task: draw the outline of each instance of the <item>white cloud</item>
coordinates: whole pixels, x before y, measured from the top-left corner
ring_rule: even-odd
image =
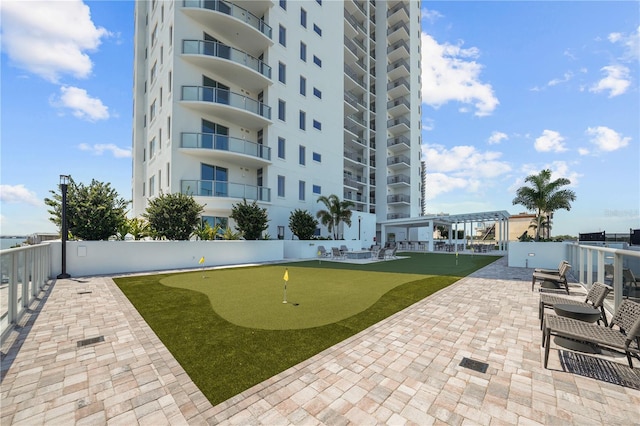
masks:
[[[71,109],[74,116],[81,119],[94,122],[94,121],[108,119],[110,115],[108,109],[100,99],[90,97],[86,90],[74,87],[67,86],[63,86],[59,88],[61,93],[59,98],[54,97],[50,100],[52,105],[58,107]]]
[[[426,183],[426,199],[433,199],[436,195],[459,189],[463,189],[469,192],[476,192],[486,186],[488,182],[510,171],[511,167],[505,162],[500,160],[502,153],[489,151],[479,152],[474,146],[455,146],[450,149],[438,144],[427,144],[422,146],[423,156],[427,164]]]
[[[562,78],[559,78],[553,79],[546,84],[549,86],[554,86],[560,84],[565,83],[571,80],[572,79],[574,74],[570,71],[566,71],[568,72],[565,72]]]
[[[35,192],[28,190],[23,184],[15,185],[6,185],[2,184],[4,185],[0,185],[0,201],[7,203],[24,203],[29,204],[35,206],[39,206],[42,204],[35,193]]]
[[[563,152],[567,150],[564,144],[562,142],[566,139],[557,132],[550,130],[544,130],[541,136],[537,138],[534,143],[534,148],[539,152]]]
[[[589,92],[599,93],[605,91],[609,91],[609,98],[623,94],[624,94],[630,85],[629,70],[626,66],[620,65],[609,65],[600,69],[607,75],[605,77],[589,88]]]
[[[529,185],[524,181],[527,176],[539,174],[541,170],[547,169],[551,170],[551,182],[560,178],[567,178],[571,182],[567,187],[575,187],[577,186],[582,175],[576,172],[570,171],[570,167],[568,163],[564,161],[555,161],[541,166],[538,164],[523,164],[520,169],[521,175],[509,186],[508,191],[515,194],[518,189],[525,185]]]
[[[422,130],[429,131],[430,131],[435,129],[435,120],[434,120],[430,118],[424,118],[423,116],[422,121]]]
[[[78,146],[79,150],[91,152],[95,155],[102,155],[106,152],[110,152],[116,158],[129,158],[132,156],[131,149],[124,149],[119,147],[114,144],[97,144],[91,145],[83,143]]]
[[[621,59],[632,61],[637,61],[640,57],[640,25],[635,31],[627,35],[619,32],[609,34],[608,39],[612,44],[620,43],[624,46],[625,51]]]
[[[502,132],[497,131],[493,131],[487,142],[490,144],[497,144],[501,143],[502,140],[506,140],[508,139],[508,135]]]
[[[607,127],[603,126],[599,126],[597,127],[590,127],[586,129],[586,134],[592,137],[590,141],[601,151],[611,152],[627,146],[632,138],[628,137],[622,137],[622,135]]]
[[[105,28],[96,28],[91,19],[89,7],[79,0],[69,0],[67,1],[4,1],[0,3],[2,16],[2,47],[14,65],[40,76],[52,82],[57,82],[62,74],[69,74],[77,78],[86,78],[91,74],[93,64],[86,52],[97,50],[102,38],[111,35]]]
[[[436,19],[442,18],[444,16],[439,12],[434,10],[430,10],[425,8],[421,10],[421,16],[423,20],[426,20],[433,23]]]
[[[578,151],[579,155],[584,156],[589,155],[590,153],[590,151],[586,148],[578,148]]]
[[[461,47],[462,43],[458,45],[440,44],[428,34],[422,33],[422,101],[431,106],[437,108],[451,101],[455,101],[475,107],[475,116],[482,116],[490,115],[500,103],[494,94],[492,85],[480,82],[480,73],[483,67],[474,60],[479,56],[479,50],[474,47],[465,49]]]

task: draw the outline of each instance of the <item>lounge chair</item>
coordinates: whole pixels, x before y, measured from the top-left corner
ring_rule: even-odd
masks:
[[[553,283],[559,288],[564,286],[567,294],[569,294],[568,284],[566,275],[572,267],[567,263],[566,263],[561,266],[558,275],[554,274],[540,273],[534,272],[532,275],[532,283],[531,290],[533,291],[536,280],[541,282],[548,281]]]
[[[386,253],[388,249],[382,248],[381,248],[376,255],[375,258],[379,260],[385,260],[386,258]]]
[[[340,249],[340,251],[343,255],[350,250],[348,248],[346,245],[341,245],[339,251]]]
[[[603,304],[606,297],[613,288],[605,284],[599,282],[595,282],[587,294],[585,300],[583,301],[576,300],[550,294],[540,294],[539,310],[540,328],[542,328],[544,321],[544,308],[551,308],[556,304],[569,304],[595,308],[601,310],[601,319],[605,326],[609,326]],[[598,323],[601,322],[599,318]]]
[[[327,252],[324,246],[320,245],[319,247],[318,245],[318,253],[319,257],[329,257],[331,254]]]
[[[535,274],[536,273],[544,273],[560,275],[560,270],[563,264],[568,264],[569,262],[565,260],[562,260],[559,264],[557,269],[550,269],[538,268],[534,269]]]
[[[394,247],[390,249],[386,249],[385,255],[385,259],[395,259],[396,257],[397,247]]]
[[[630,367],[633,369],[632,356],[638,357],[640,353],[640,303],[634,302],[625,298],[617,309],[608,327],[604,327],[599,325],[585,322],[570,318],[552,315],[548,315],[545,319],[544,332],[542,338],[542,345],[545,349],[544,360],[544,367],[547,368],[548,363],[549,351],[551,344],[551,336],[558,336],[602,348],[625,353]],[[614,324],[620,331],[613,329]]]
[[[332,250],[331,255],[332,259],[333,258],[343,259],[345,257],[343,253],[341,252],[339,248],[335,247],[332,247],[331,250]]]

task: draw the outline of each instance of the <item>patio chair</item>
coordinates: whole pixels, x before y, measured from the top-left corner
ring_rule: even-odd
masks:
[[[548,363],[549,351],[551,344],[551,336],[558,336],[601,348],[623,353],[626,355],[630,368],[633,368],[632,355],[640,360],[640,303],[634,302],[625,298],[617,309],[608,327],[603,326],[565,317],[549,315],[545,318],[544,332],[542,338],[542,345],[545,349],[544,360],[544,367],[547,368]],[[620,331],[613,329],[614,324]]]
[[[379,260],[385,260],[386,258],[386,253],[388,249],[382,248],[378,251],[378,252],[375,258]]]
[[[556,304],[568,304],[595,308],[601,310],[601,317],[598,321],[598,324],[602,320],[605,326],[609,326],[603,304],[606,297],[614,288],[599,282],[594,282],[586,297],[583,301],[576,300],[550,294],[540,294],[539,310],[540,328],[543,329],[544,317],[544,308],[552,308]]]
[[[540,273],[534,272],[532,275],[532,284],[531,289],[533,292],[535,282],[539,281],[542,282],[547,281],[555,284],[559,288],[564,286],[567,294],[569,294],[567,279],[566,275],[572,267],[567,262],[560,267],[560,272],[558,275],[552,274]]]
[[[539,273],[544,273],[560,275],[560,270],[563,264],[567,264],[570,263],[566,260],[562,260],[559,264],[557,269],[550,269],[538,268],[534,269],[534,272]]]
[[[348,247],[345,245],[341,245],[339,251],[340,249],[340,252],[344,254],[349,251]]]
[[[632,297],[636,298],[640,297],[640,290],[639,292],[640,284],[640,277],[635,277],[635,276],[631,269],[625,268],[623,271],[623,297]]]
[[[327,252],[324,246],[320,245],[319,247],[318,245],[318,251],[319,257],[327,257],[331,256],[331,254]]]
[[[392,249],[386,249],[385,254],[385,259],[395,259],[396,257],[397,247],[393,247]]]
[[[332,247],[331,250],[332,250],[331,255],[332,258],[336,259],[342,259],[345,257],[338,247]]]

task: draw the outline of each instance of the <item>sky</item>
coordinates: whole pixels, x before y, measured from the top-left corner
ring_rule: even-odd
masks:
[[[570,211],[560,210],[554,214],[552,235],[575,235],[582,232],[627,232],[640,227],[640,102],[639,83],[640,41],[640,4],[636,1],[470,1],[422,1],[422,153],[427,165],[426,188],[426,213],[464,213],[505,210],[514,215],[525,211],[525,207],[511,203],[526,177],[549,168],[553,179],[568,178],[577,197]],[[57,232],[42,200],[58,187],[60,174],[70,174],[76,182],[88,184],[94,179],[109,183],[123,198],[131,199],[131,174],[133,46],[133,1],[25,1],[3,0],[0,4],[1,69],[0,116],[0,235],[22,235],[37,232]]]

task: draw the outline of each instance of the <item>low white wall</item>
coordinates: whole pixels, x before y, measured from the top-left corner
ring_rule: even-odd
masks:
[[[557,268],[561,260],[567,259],[568,253],[566,243],[562,242],[509,242],[508,249],[508,267],[546,268],[549,269]]]
[[[284,242],[280,240],[254,241],[230,240],[232,241],[68,241],[66,252],[66,272],[74,277],[178,269],[277,261],[284,260]],[[52,276],[57,276],[61,271],[61,241],[50,243],[52,251]],[[202,265],[198,261],[204,256],[205,260]]]
[[[357,250],[362,250],[361,246],[362,242],[357,240],[283,240],[284,246],[284,259],[306,259],[317,258],[318,248],[319,246],[323,246],[327,252],[331,252],[332,247],[338,247],[345,245],[350,251]]]

